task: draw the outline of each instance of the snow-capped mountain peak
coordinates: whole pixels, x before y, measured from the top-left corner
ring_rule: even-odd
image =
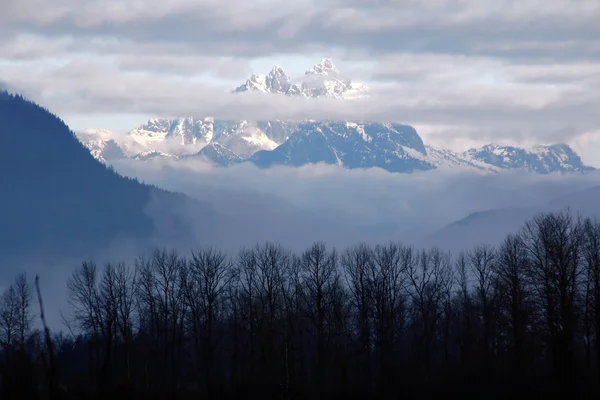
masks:
[[[341,99],[353,99],[367,96],[368,89],[365,85],[353,83],[349,80],[341,79],[340,74],[338,69],[331,59],[327,58],[323,58],[311,68],[306,71],[303,79],[299,82],[294,83],[288,75],[284,72],[283,68],[277,65],[267,75],[253,75],[243,84],[232,91],[235,93],[239,93],[251,91],[268,93],[283,94],[290,96],[296,96],[306,98],[312,98],[323,97]]]
[[[462,152],[426,147],[415,129],[406,125],[349,121],[282,121],[278,120],[262,121],[198,119],[192,118],[154,119],[126,134],[127,139],[133,139],[135,146],[129,146],[129,140],[121,146],[127,157],[142,160],[170,157],[176,159],[199,156],[205,157],[220,165],[249,161],[263,167],[280,164],[295,165],[324,162],[342,165],[349,168],[362,168],[379,167],[392,172],[406,172],[439,168],[461,168],[491,173],[507,169],[528,171],[541,174],[575,172],[586,173],[595,169],[585,165],[577,154],[566,144],[533,147],[528,149],[492,143]],[[267,74],[253,75],[233,92],[254,91],[305,98],[308,102],[312,98],[352,99],[368,96],[368,89],[365,85],[344,79],[331,59],[323,58],[306,72],[299,82],[293,82],[280,65],[276,65]],[[81,137],[94,156],[105,162],[124,156],[115,142],[109,142],[110,135],[94,129]]]
[[[305,75],[312,76],[318,75],[325,76],[336,75],[340,73],[336,66],[331,59],[327,58],[323,58],[316,64],[305,72]]]
[[[129,132],[129,136],[141,143],[154,142],[162,142],[166,140],[172,140],[182,146],[189,145],[206,145],[213,139],[213,130],[214,119],[210,118],[197,119],[188,117],[189,118],[167,119],[151,119],[146,123],[136,128]]]
[[[272,78],[283,77],[288,77],[281,66],[277,65],[275,65],[271,70],[268,75],[268,76]]]
[[[151,161],[155,159],[169,159],[176,160],[180,158],[176,155],[165,153],[160,151],[154,150],[148,150],[135,155],[131,158],[138,161]]]
[[[290,88],[291,84],[291,79],[284,71],[280,66],[275,66],[269,73],[266,77],[265,83],[268,92],[275,93],[287,93]]]
[[[540,145],[529,148],[522,148],[511,146],[504,146],[496,144],[489,144],[478,148],[472,148],[462,154],[463,158],[474,161],[483,162],[489,165],[502,169],[515,169],[526,170],[532,172],[545,174],[555,172],[580,172],[584,173],[594,170],[585,165],[578,154],[567,144]]]
[[[241,92],[252,91],[267,92],[269,91],[267,86],[266,79],[266,75],[262,74],[258,75],[254,74],[248,79],[247,79],[245,83],[236,88],[233,92]]]
[[[209,123],[214,129],[214,134],[208,144],[200,151],[190,152],[194,145],[189,141],[185,145],[169,146],[165,152],[158,149],[159,141],[148,139],[146,150],[133,155],[126,154],[114,140],[99,139],[90,132],[79,135],[94,157],[107,164],[116,159],[127,158],[143,161],[169,158],[175,160],[199,156],[206,157],[217,165],[224,166],[249,161],[261,167],[276,165],[300,166],[310,163],[324,163],[341,165],[347,168],[363,168],[378,167],[393,172],[423,171],[437,168],[479,171],[485,173],[495,173],[505,170],[518,170],[538,174],[563,173],[590,173],[596,169],[585,165],[578,154],[567,144],[541,145],[529,148],[489,144],[462,152],[457,152],[425,146],[417,132],[411,127],[405,125],[348,121],[228,121],[205,119],[202,123]],[[176,128],[182,126],[188,119],[162,121],[158,120],[150,121],[144,129],[165,127]],[[194,135],[195,124],[188,123],[186,137]],[[176,141],[180,138],[178,129],[172,129]],[[134,130],[129,135],[140,133]],[[179,148],[188,150],[179,152]]]

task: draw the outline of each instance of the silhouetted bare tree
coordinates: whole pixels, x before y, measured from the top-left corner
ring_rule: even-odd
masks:
[[[430,397],[436,392],[467,391],[485,397],[507,397],[513,388],[540,392],[559,390],[574,397],[584,393],[599,394],[600,354],[600,221],[581,218],[567,211],[537,215],[516,234],[508,235],[498,248],[482,245],[463,251],[455,258],[437,248],[421,250],[392,241],[384,245],[357,244],[344,250],[338,259],[337,251],[318,241],[299,254],[271,241],[242,250],[233,256],[213,247],[200,247],[186,257],[163,249],[137,259],[134,264],[109,263],[100,268],[91,260],[78,266],[66,282],[70,317],[66,320],[71,336],[32,330],[31,289],[24,274],[5,289],[0,302],[0,387],[5,398],[31,397],[34,390],[44,395],[91,398],[106,393],[123,393],[130,396],[227,398],[245,396],[279,399],[350,397],[385,398],[390,392],[407,397]]]
[[[512,358],[512,369],[514,373],[513,378],[518,381],[526,378],[528,362],[525,357],[526,349],[531,347],[530,338],[533,308],[532,299],[533,293],[529,273],[531,265],[523,238],[517,235],[509,235],[500,247],[497,256],[498,301],[499,311],[509,335],[507,339],[507,350]]]
[[[412,300],[413,314],[414,320],[420,325],[420,329],[416,331],[416,336],[422,338],[422,356],[425,380],[429,379],[431,374],[432,352],[435,341],[438,324],[443,314],[442,301],[446,293],[444,289],[453,278],[453,271],[451,267],[451,257],[437,248],[433,248],[428,251],[423,250],[418,255],[407,267],[407,272],[409,283],[409,288],[408,292]]]
[[[578,321],[578,314],[575,307],[578,291],[584,270],[581,261],[583,238],[582,220],[574,215],[568,209],[559,213],[539,215],[525,225],[522,236],[531,261],[530,273],[537,307],[544,325],[544,336],[556,377],[563,390],[571,391],[573,387],[573,369],[575,338]]]
[[[594,339],[595,355],[595,367],[600,379],[600,220],[596,219],[593,220],[589,219],[585,221],[584,229],[585,235],[583,254],[585,265],[587,271],[586,288],[586,299],[585,306],[587,322],[586,327],[586,339],[591,342]]]

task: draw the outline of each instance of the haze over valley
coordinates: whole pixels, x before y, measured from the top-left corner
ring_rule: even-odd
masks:
[[[282,399],[349,397],[384,398],[390,392],[421,398],[436,391],[473,391],[487,398],[501,397],[509,387],[533,391],[552,390],[577,395],[600,392],[600,111],[599,4],[593,1],[515,2],[442,1],[438,2],[233,0],[227,7],[215,1],[6,0],[0,18],[0,398],[95,398],[103,392],[172,397],[188,395],[217,399],[241,395]]]

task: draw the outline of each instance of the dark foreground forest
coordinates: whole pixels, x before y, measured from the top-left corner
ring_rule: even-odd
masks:
[[[298,255],[275,243],[260,244],[231,256],[213,248],[200,248],[186,256],[162,249],[129,265],[118,263],[99,266],[90,261],[78,266],[64,286],[71,309],[65,312],[64,332],[34,331],[31,326],[43,307],[43,282],[29,282],[23,274],[3,293],[0,320],[2,398],[99,398],[119,394],[134,398],[243,398],[272,399],[331,398],[409,398],[463,392],[477,398],[556,397],[598,398],[600,384],[600,221],[583,220],[567,210],[560,213],[539,215],[497,248],[482,246],[454,256],[436,249],[420,250],[395,242],[376,246],[360,244],[338,252],[319,242]]]

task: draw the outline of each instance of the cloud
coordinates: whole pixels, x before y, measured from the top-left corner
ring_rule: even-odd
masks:
[[[248,163],[218,170],[200,160],[145,163],[125,160],[114,164],[118,172],[158,186],[187,194],[201,201],[200,205],[187,202],[172,207],[158,206],[153,198],[144,208],[157,225],[160,235],[152,245],[177,249],[184,255],[198,245],[214,245],[234,255],[240,248],[269,240],[279,242],[297,252],[304,250],[314,241],[323,240],[341,250],[357,242],[382,243],[397,239],[420,247],[430,233],[473,212],[505,207],[527,207],[546,203],[555,198],[600,184],[600,175],[578,176],[545,176],[517,173],[501,173],[494,176],[446,171],[433,171],[411,174],[393,174],[380,169],[350,170],[330,165],[308,165],[300,168],[280,167],[262,170]],[[59,309],[67,310],[64,298],[64,283],[67,277],[83,260],[72,258],[53,259],[43,254],[32,254],[30,259],[19,259],[5,265],[24,265],[30,277],[40,272],[44,297],[53,329],[60,328]],[[147,246],[115,238],[113,247],[90,257],[100,265],[108,261],[133,261]],[[172,219],[193,223],[192,235],[186,243],[167,240],[173,230]],[[1,271],[0,282],[12,281],[15,270],[6,268]],[[219,218],[211,219],[211,213],[219,213]]]
[[[208,116],[251,119],[294,118],[362,119],[405,122],[430,128],[432,145],[464,149],[469,143],[502,142],[594,142],[586,139],[599,128],[600,88],[600,4],[594,0],[541,2],[536,0],[494,2],[458,0],[423,2],[408,0],[301,0],[289,3],[279,0],[231,0],[226,8],[217,0],[133,1],[60,0],[50,3],[37,0],[6,0],[0,22],[0,76],[12,85],[39,93],[35,100],[66,116],[125,113],[164,116]],[[229,96],[228,91],[242,82],[251,73],[266,73],[249,68],[255,60],[277,60],[287,70],[285,60],[298,56],[334,55],[344,75],[356,81],[367,80],[375,92],[371,99],[350,104],[247,96],[243,98]]]
[[[0,42],[0,59],[5,59],[14,61],[33,60],[53,57],[60,53],[64,53],[68,50],[68,45],[73,43],[72,38],[49,38],[37,35],[33,35],[25,33],[21,33],[5,39]]]
[[[571,81],[563,85],[532,82],[520,78],[533,76],[531,69],[507,66],[495,70],[507,81],[500,85],[481,80],[499,64],[484,58],[468,68],[468,60],[447,59],[440,63],[444,56],[420,57],[423,70],[408,69],[409,73],[427,75],[421,81],[397,83],[393,85],[373,85],[370,98],[350,101],[319,99],[306,100],[259,93],[230,94],[226,88],[163,74],[143,74],[123,71],[109,60],[75,59],[47,68],[36,66],[0,66],[0,73],[16,85],[27,90],[38,90],[40,94],[34,98],[60,115],[127,114],[153,115],[157,117],[187,117],[261,120],[272,119],[317,119],[368,120],[386,122],[401,122],[432,127],[433,134],[424,137],[432,145],[464,149],[467,142],[482,144],[490,141],[509,144],[527,144],[563,142],[574,143],[600,126],[600,96],[595,89],[600,87],[591,75],[592,67],[582,68],[581,82]],[[236,69],[237,61],[223,59],[223,65],[216,61],[213,65],[216,70],[222,65]],[[570,72],[566,66],[562,69],[549,67],[553,74]],[[143,68],[143,58],[138,62],[131,57],[132,67]],[[182,68],[194,68],[191,57]],[[456,66],[444,71],[438,64]],[[175,70],[180,66],[175,58],[171,65]],[[155,66],[166,60],[154,58]],[[169,71],[169,66],[163,66],[163,71]],[[539,67],[541,77],[545,68]],[[392,65],[395,59],[386,61]],[[443,85],[453,81],[455,85]],[[388,69],[388,80],[392,71]]]
[[[238,54],[250,57],[264,56],[274,52],[298,52],[310,47],[343,48],[351,52],[360,51],[381,55],[403,51],[482,55],[523,58],[599,58],[597,17],[600,13],[600,6],[593,0],[570,1],[560,0],[547,4],[535,0],[494,2],[452,1],[422,2],[410,1],[327,1],[303,0],[292,2],[277,0],[248,1],[231,0],[226,8],[216,0],[163,2],[154,0],[145,2],[109,0],[105,2],[62,0],[50,4],[36,0],[9,1],[2,18],[15,29],[25,29],[46,35],[109,36],[133,40],[140,43],[158,41],[183,42],[193,45],[198,52],[223,55]]]
[[[173,74],[181,76],[191,76],[201,74],[213,74],[218,77],[227,78],[239,78],[251,74],[248,62],[243,60],[223,59],[190,55],[183,55],[179,56],[155,54],[128,54],[119,59],[118,63],[120,68],[125,71],[136,71],[147,72],[157,74]]]
[[[273,238],[284,241],[286,245],[300,248],[315,240],[324,240],[341,247],[359,241],[379,242],[398,238],[414,244],[428,234],[473,212],[506,207],[526,207],[545,203],[564,194],[600,184],[600,175],[580,176],[543,176],[508,172],[492,176],[473,173],[461,173],[439,170],[412,174],[394,174],[380,169],[350,170],[330,165],[309,165],[298,168],[280,167],[262,170],[250,164],[243,164],[227,168],[213,168],[200,160],[139,162],[124,161],[113,164],[119,172],[168,189],[181,192],[210,204],[217,212],[230,217],[241,227],[251,226],[249,238],[239,235],[232,239],[239,243]]]

